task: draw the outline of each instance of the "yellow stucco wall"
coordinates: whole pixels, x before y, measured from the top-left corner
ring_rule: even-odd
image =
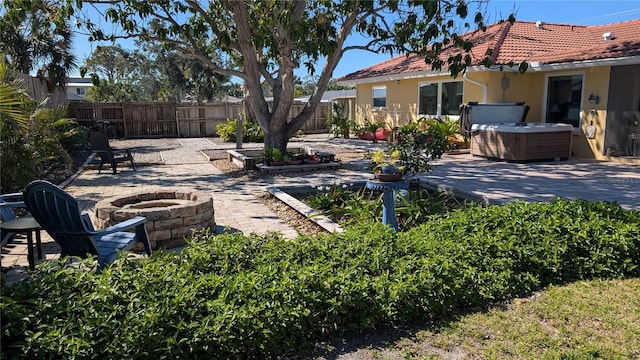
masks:
[[[607,66],[600,67],[586,68],[585,75],[582,104],[583,104],[582,114],[582,131],[579,136],[574,136],[573,148],[575,155],[581,157],[592,157],[601,160],[605,159],[603,146],[604,146],[605,125],[606,121],[610,75],[611,68]],[[595,139],[587,139],[585,134],[587,126],[592,122],[596,129],[596,135]],[[591,94],[598,96],[600,100],[598,104],[588,102]]]
[[[357,86],[356,103],[356,121],[362,125],[367,121],[375,123],[385,123],[394,126],[400,126],[409,122],[415,118],[417,111],[417,101],[418,97],[417,88],[418,84],[417,80],[402,80],[396,83],[390,81],[371,84],[366,84]],[[372,102],[373,86],[386,86],[387,92],[386,107],[382,108],[374,108]]]
[[[581,114],[581,129],[574,130],[573,143],[573,153],[576,157],[603,159],[604,130],[605,126],[610,70],[610,66],[602,66],[572,70],[562,70],[547,72],[528,72],[523,74],[511,72],[489,71],[468,73],[464,85],[463,103],[467,103],[472,101],[483,102],[483,87],[474,83],[479,82],[487,85],[487,103],[512,102],[524,102],[531,107],[526,120],[530,122],[544,122],[545,94],[548,76],[583,73],[583,94]],[[405,79],[395,82],[390,81],[357,86],[356,111],[356,121],[362,124],[366,119],[373,122],[384,122],[393,126],[400,126],[417,119],[419,83],[463,80],[463,77],[453,79],[448,75],[429,77],[417,79]],[[387,107],[378,109],[372,108],[372,86],[387,86]],[[586,139],[585,130],[592,120],[597,130],[595,139]],[[599,104],[589,103],[590,94],[599,95]],[[503,89],[503,78],[508,82],[507,87]],[[591,109],[595,109],[596,117]]]

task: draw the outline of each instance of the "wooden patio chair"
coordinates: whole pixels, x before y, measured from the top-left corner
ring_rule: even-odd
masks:
[[[135,163],[132,155],[129,149],[124,149],[120,150],[114,149],[110,146],[107,136],[100,130],[94,127],[89,136],[89,141],[92,147],[96,152],[100,159],[99,172],[100,174],[104,164],[109,164],[111,167],[114,174],[117,174],[117,164],[129,161],[132,169],[136,171]]]
[[[119,251],[127,251],[133,249],[136,243],[141,242],[147,254],[151,256],[151,248],[145,226],[146,218],[139,216],[102,230],[95,230],[88,214],[82,214],[77,201],[73,197],[57,186],[47,181],[37,180],[28,184],[24,192],[24,202],[34,218],[61,248],[61,256],[86,258],[90,256],[97,256],[99,271],[116,259]],[[135,229],[135,232],[126,232],[130,229]]]

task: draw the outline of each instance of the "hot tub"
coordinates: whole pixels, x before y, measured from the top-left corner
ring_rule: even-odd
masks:
[[[533,161],[569,159],[571,152],[571,146],[573,126],[565,124],[525,122],[529,107],[522,103],[500,103],[488,104],[470,103],[462,107],[461,118],[461,131],[470,141],[472,155],[502,160],[515,161]]]
[[[569,158],[571,154],[571,146],[573,126],[566,124],[544,123],[499,123],[497,124],[473,124],[471,128],[471,151],[473,155],[512,161],[560,160]]]

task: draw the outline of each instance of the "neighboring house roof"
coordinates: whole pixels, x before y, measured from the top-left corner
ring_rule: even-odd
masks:
[[[487,27],[486,31],[477,30],[466,34],[461,37],[472,40],[474,46],[471,51],[472,66],[481,67],[485,54],[489,54],[494,65],[507,65],[511,62],[517,64],[527,62],[535,66],[608,59],[634,58],[635,63],[640,63],[640,19],[599,26],[582,26],[562,24],[548,24],[541,22],[526,22],[522,21],[498,23]],[[341,77],[336,81],[349,83],[355,80],[385,77],[401,74],[418,74],[433,73],[431,65],[425,63],[424,58],[416,54],[400,56]],[[445,61],[451,55],[461,51],[457,48],[450,48],[443,51],[440,58]]]
[[[356,98],[356,89],[348,89],[346,90],[329,90],[324,92],[321,99],[321,103],[326,103],[337,99]],[[299,102],[308,102],[311,96],[307,95],[306,96],[298,97],[294,98],[294,101]],[[273,97],[265,97],[266,102],[273,102]]]
[[[90,78],[74,77],[68,77],[67,80],[67,86],[80,87],[92,87],[93,85]]]
[[[320,102],[322,103],[330,102],[336,99],[352,98],[356,98],[356,89],[348,89],[346,90],[329,90],[324,92]],[[304,96],[293,99],[296,101],[304,102],[308,102],[311,96]]]
[[[82,101],[84,98],[84,96],[80,96],[75,93],[69,92],[66,93],[67,97],[67,100],[70,101]]]

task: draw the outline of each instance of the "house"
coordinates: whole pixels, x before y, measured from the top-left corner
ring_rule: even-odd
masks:
[[[361,123],[367,120],[399,126],[422,117],[443,117],[458,118],[460,105],[469,102],[492,103],[524,102],[531,107],[527,117],[528,122],[568,123],[574,126],[572,146],[572,155],[585,158],[611,159],[615,156],[640,155],[640,32],[640,19],[631,21],[595,26],[583,26],[520,21],[498,23],[487,27],[485,32],[475,31],[463,36],[475,43],[471,53],[472,61],[465,74],[453,79],[447,71],[434,71],[416,54],[403,55],[344,76],[337,80],[338,85],[356,86],[355,119]],[[490,54],[493,65],[487,68],[481,64],[485,54]],[[528,62],[527,72],[519,73],[517,65],[522,62]],[[585,135],[590,124],[595,126],[595,134]],[[455,50],[449,49],[442,55],[444,59]]]
[[[342,90],[328,90],[324,92],[320,102],[322,104],[327,104],[340,103],[344,104],[346,112],[347,119],[355,119],[355,111],[354,107],[356,96],[356,89],[344,89]],[[310,95],[296,98],[295,97],[294,101],[305,103],[309,101]],[[331,107],[327,108],[331,110]]]
[[[93,87],[93,85],[90,78],[74,77],[68,77],[66,87],[67,97],[69,101],[76,100],[83,100],[89,88]]]

